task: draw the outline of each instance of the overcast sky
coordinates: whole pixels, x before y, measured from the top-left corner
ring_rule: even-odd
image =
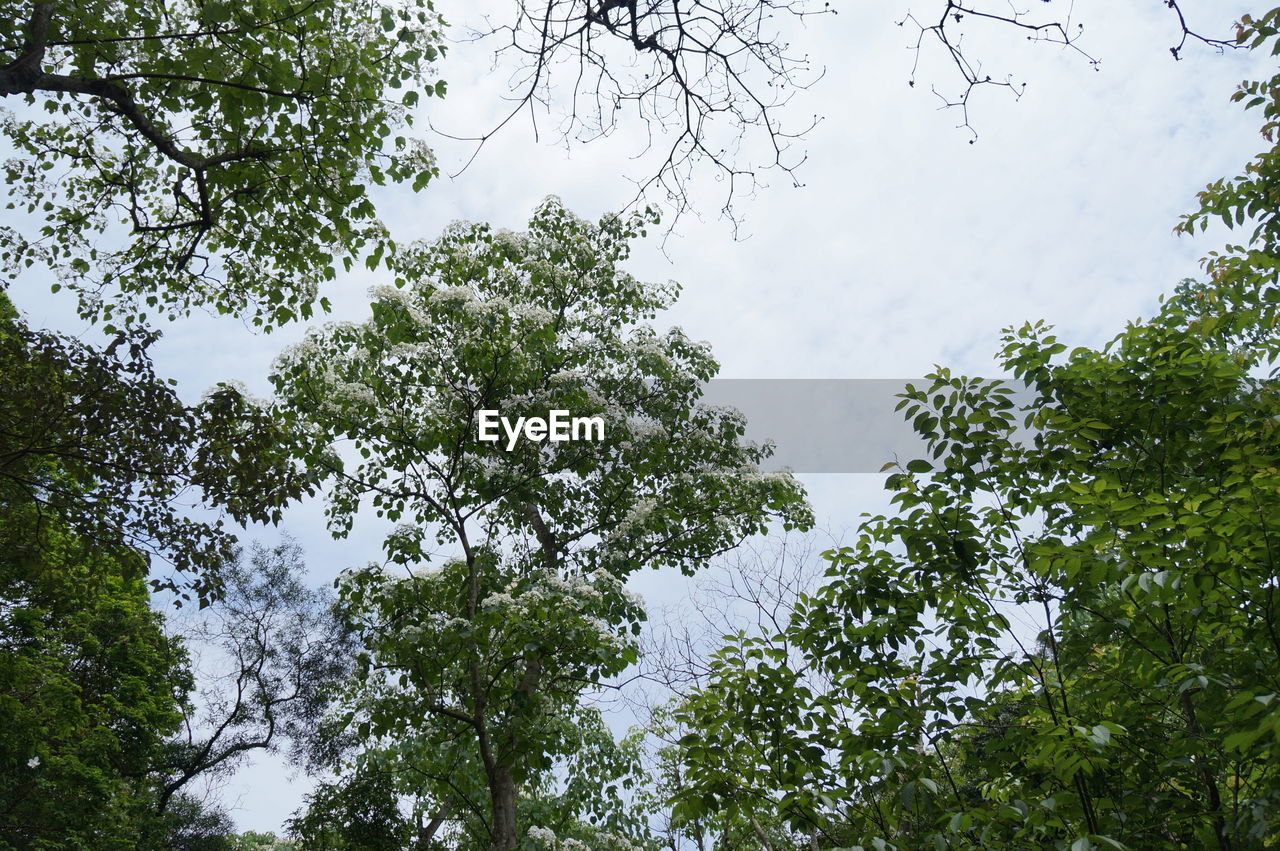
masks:
[[[662,250],[656,239],[639,246],[631,270],[643,279],[678,279],[685,287],[680,303],[658,321],[710,342],[727,378],[914,378],[940,363],[969,375],[995,375],[998,334],[1006,325],[1044,318],[1072,345],[1096,345],[1155,308],[1159,296],[1198,271],[1197,260],[1223,237],[1175,238],[1170,230],[1206,182],[1235,172],[1260,147],[1255,120],[1227,100],[1237,82],[1262,65],[1258,58],[1189,46],[1175,63],[1167,49],[1178,40],[1175,17],[1158,1],[1077,0],[1072,14],[1086,26],[1081,44],[1102,63],[1096,72],[1081,56],[1004,31],[980,49],[992,74],[1011,70],[1030,84],[1020,102],[995,89],[977,94],[970,114],[980,137],[972,146],[956,112],[938,109],[928,84],[954,88],[956,80],[944,64],[929,61],[909,89],[911,33],[894,25],[906,5],[866,2],[808,22],[791,40],[827,73],[791,106],[798,122],[815,113],[824,118],[809,136],[799,190],[783,176],[738,205],[744,240],[717,216],[719,186],[708,179],[693,198],[703,218],[686,217]],[[382,215],[398,239],[431,238],[453,219],[481,220],[518,230],[541,198],[554,193],[581,216],[596,217],[629,201],[641,138],[635,125],[583,148],[534,141],[527,122],[517,121],[485,147],[457,179],[442,178],[418,195],[399,189],[381,194]],[[172,324],[153,353],[161,373],[176,377],[189,400],[219,380],[236,379],[265,396],[271,359],[302,332],[301,326],[262,336],[234,320],[197,317]],[[502,71],[495,73],[486,45],[457,44],[441,69],[450,95],[424,104],[422,121],[456,135],[482,134],[502,115]],[[241,828],[278,829],[308,786],[268,760],[240,774],[227,793]],[[341,569],[377,557],[377,530],[367,526],[337,544],[328,539],[314,504],[292,510],[285,524],[307,548],[316,583],[329,582]],[[819,521],[834,528],[854,525],[858,512],[884,510],[879,477],[866,475],[805,476]],[[82,332],[61,302],[27,280],[13,294],[33,323]],[[381,276],[364,273],[343,277],[328,291],[336,319],[360,320],[368,315],[366,291]],[[1231,2],[1183,1],[1188,19],[1222,35],[1245,8]],[[471,155],[470,146],[430,136],[444,171],[453,172]],[[478,4],[452,0],[438,3],[459,37]],[[667,576],[639,578],[636,588],[653,600],[675,586]],[[938,0],[917,0],[916,10],[932,14]]]

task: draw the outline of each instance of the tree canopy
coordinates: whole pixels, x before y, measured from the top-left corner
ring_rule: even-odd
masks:
[[[889,478],[901,513],[868,521],[857,544],[827,553],[829,582],[804,601],[781,634],[740,640],[718,655],[713,682],[686,704],[687,814],[723,807],[765,811],[826,846],[967,847],[1265,847],[1276,838],[1274,759],[1280,604],[1269,540],[1275,519],[1275,389],[1251,379],[1251,370],[1275,358],[1274,338],[1251,346],[1239,337],[1257,324],[1222,326],[1204,288],[1187,287],[1148,322],[1136,323],[1104,349],[1069,352],[1040,325],[1028,325],[1006,337],[1005,363],[1031,386],[1035,398],[1019,406],[1006,385],[938,373],[929,387],[908,388],[902,405],[932,449],[933,460],[913,460]],[[827,687],[818,690],[800,674],[811,665],[825,674]]]
[[[674,797],[680,818],[732,817],[785,826],[784,846],[895,848],[1266,848],[1277,842],[1275,750],[1280,737],[1280,595],[1273,536],[1277,519],[1277,300],[1271,147],[1238,178],[1210,184],[1180,229],[1201,228],[1209,215],[1254,228],[1248,242],[1208,256],[1208,281],[1185,281],[1151,318],[1132,323],[1106,347],[1070,349],[1039,322],[1006,331],[1000,362],[1026,388],[1020,399],[1008,382],[965,378],[939,368],[927,386],[908,386],[899,407],[929,445],[930,457],[887,466],[896,513],[867,520],[856,544],[826,552],[827,582],[799,600],[789,621],[774,633],[738,637],[716,655],[708,681],[677,708],[684,784]],[[1238,40],[1255,48],[1276,43],[1278,11],[1242,21]],[[1237,99],[1264,111],[1269,140],[1277,93],[1273,81],[1243,83]]]
[[[427,0],[392,5],[344,0],[162,3],[103,0],[65,4],[43,0],[0,5],[6,25],[0,37],[0,95],[25,97],[25,108],[3,114],[3,136],[21,155],[5,163],[10,209],[21,209],[38,222],[32,229],[0,228],[0,255],[7,277],[38,263],[79,294],[82,314],[120,324],[206,305],[248,317],[266,328],[313,314],[320,285],[362,251],[387,251],[390,237],[378,220],[366,187],[390,181],[423,187],[436,172],[427,147],[402,134],[420,97],[444,93],[444,83],[431,81],[430,67],[441,51],[440,20]]]
[[[0,523],[0,729],[0,847],[66,849],[138,848],[139,833],[155,835],[152,768],[161,752],[164,738],[177,730],[190,680],[183,645],[165,634],[161,617],[150,608],[141,556],[126,550],[113,552],[76,536],[54,520],[40,517],[38,504],[6,505]]]
[[[564,727],[583,691],[636,661],[632,638],[645,614],[621,583],[638,569],[665,566],[691,572],[776,519],[789,526],[809,522],[798,485],[786,474],[761,475],[756,466],[770,450],[743,442],[741,414],[698,405],[701,386],[718,368],[707,350],[675,328],[661,335],[644,322],[671,299],[673,290],[639,283],[621,268],[642,220],[607,216],[598,226],[582,221],[551,199],[536,212],[526,233],[494,232],[485,225],[457,225],[438,241],[403,253],[400,287],[377,289],[371,320],[320,328],[277,362],[278,417],[313,436],[305,464],[333,475],[328,516],[339,535],[349,530],[365,503],[397,526],[385,539],[386,562],[347,575],[340,584],[344,602],[368,643],[351,700],[349,721],[378,758],[396,765],[396,776],[431,807],[428,819],[448,810],[477,813],[478,821],[463,821],[481,848],[513,849],[529,825],[517,823],[517,789],[536,789],[557,758],[571,756],[579,735]],[[493,409],[512,417],[566,410],[603,419],[597,440],[485,442],[478,433],[480,412]]]
[[[638,675],[648,609],[626,584],[644,570],[697,574],[753,537],[807,528],[813,520],[794,476],[761,472],[772,447],[747,442],[742,414],[704,405],[701,389],[720,369],[707,344],[652,324],[681,288],[640,282],[627,271],[632,245],[658,222],[651,209],[583,220],[548,198],[520,234],[459,222],[434,241],[399,245],[377,217],[371,187],[390,182],[421,189],[437,174],[431,151],[407,135],[420,99],[445,93],[434,73],[444,26],[429,0],[336,0],[0,2],[0,93],[17,107],[3,115],[11,215],[0,232],[5,292],[20,272],[51,273],[107,335],[103,346],[31,326],[0,291],[0,848],[657,849],[1271,848],[1280,843],[1280,581],[1272,543],[1280,515],[1277,166],[1280,76],[1243,83],[1236,99],[1262,113],[1268,148],[1235,177],[1210,184],[1177,229],[1191,234],[1217,219],[1250,235],[1207,257],[1205,281],[1189,281],[1104,347],[1068,349],[1041,322],[1007,330],[999,362],[1024,389],[938,369],[899,405],[931,455],[885,466],[895,508],[819,558],[761,567],[730,561],[731,594],[756,611],[745,629],[726,628],[710,655],[686,641],[680,668],[657,676],[674,698],[620,737],[596,701]],[[757,172],[737,159],[743,134],[764,133],[765,164],[791,172],[793,131],[777,118],[811,68],[788,47],[773,19],[828,13],[793,0],[701,3],[516,2],[514,24],[493,30],[529,62],[513,115],[551,96],[551,70],[566,58],[579,76],[569,131],[607,136],[625,106],[674,135],[653,180],[683,210],[689,167],[708,160],[733,194]],[[386,274],[364,319],[319,325],[276,360],[266,401],[226,382],[191,404],[153,366],[154,320],[207,306],[268,330],[328,308],[318,286],[361,260]],[[294,763],[327,775],[288,824],[290,839],[243,833],[196,787],[287,743]],[[339,575],[334,596],[307,588],[295,544],[238,552],[229,523],[279,523],[288,504],[322,492],[332,534],[376,529],[382,552]],[[964,28],[992,26],[1080,50],[1076,31],[1053,15],[946,0],[937,19],[908,14],[910,51],[936,43],[960,75],[960,110],[980,86],[1007,87],[961,49]],[[1280,51],[1280,9],[1242,19],[1233,43],[1199,34],[1172,0],[1178,56],[1189,41]],[[200,609],[166,621],[157,604],[195,596]],[[555,432],[556,415],[573,416],[574,440]]]
[[[171,383],[157,376],[148,349],[156,335],[136,330],[121,334],[103,350],[51,331],[32,329],[0,292],[0,385],[5,403],[0,408],[0,508],[17,512],[30,503],[39,506],[33,542],[42,541],[38,526],[47,521],[110,553],[127,550],[144,555],[155,585],[208,600],[217,590],[217,568],[231,557],[235,541],[220,519],[202,520],[190,516],[201,500],[242,522],[278,521],[283,504],[311,490],[309,474],[293,465],[284,453],[288,439],[264,412],[238,392],[214,391],[196,406],[184,405]]]

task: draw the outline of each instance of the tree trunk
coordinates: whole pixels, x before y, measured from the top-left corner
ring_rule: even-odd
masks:
[[[505,766],[496,766],[490,776],[489,781],[492,803],[492,819],[490,851],[513,851],[517,846],[516,808],[517,788],[509,768]]]
[[[1206,791],[1208,814],[1214,829],[1218,847],[1222,851],[1232,851],[1233,844],[1227,829],[1223,811],[1223,805],[1215,774],[1202,753],[1193,756],[1194,764]],[[1194,740],[1205,741],[1203,731],[1198,719],[1190,691],[1184,691],[1180,697],[1188,733]]]
[[[419,813],[416,834],[416,848],[425,850],[430,847],[437,831],[448,819],[456,805],[456,801],[451,800],[446,802],[429,822],[424,822],[421,814]]]
[[[485,759],[492,804],[492,818],[490,851],[513,851],[518,843],[516,809],[517,785],[512,774],[512,766],[500,757],[495,759],[491,756]],[[540,655],[525,658],[525,670],[517,687],[517,692],[531,702],[536,694],[542,671],[542,665]],[[517,726],[510,729],[508,745],[501,752],[516,754],[521,752],[521,743]]]

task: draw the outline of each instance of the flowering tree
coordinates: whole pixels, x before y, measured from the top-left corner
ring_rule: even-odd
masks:
[[[645,566],[691,571],[777,519],[787,526],[808,524],[802,492],[789,475],[761,475],[756,467],[770,449],[744,443],[741,415],[699,405],[702,384],[718,370],[706,347],[674,328],[662,335],[644,322],[673,300],[677,288],[641,284],[619,267],[644,220],[608,217],[595,226],[577,218],[551,199],[537,211],[526,234],[495,232],[483,225],[455,225],[439,241],[404,252],[397,286],[378,289],[369,322],[327,325],[282,356],[275,371],[279,416],[312,437],[300,460],[332,474],[328,513],[335,534],[346,534],[364,504],[398,525],[385,539],[386,563],[348,572],[340,582],[342,601],[367,638],[368,652],[350,689],[346,719],[363,745],[362,766],[391,773],[419,800],[422,842],[441,831],[494,850],[515,848],[525,827],[516,810],[534,799],[517,794],[542,789],[556,760],[578,747],[580,725],[565,722],[585,690],[634,663],[643,608],[623,587],[627,576]],[[604,421],[591,440],[529,440],[480,440],[480,413],[494,410],[510,420],[560,411]]]

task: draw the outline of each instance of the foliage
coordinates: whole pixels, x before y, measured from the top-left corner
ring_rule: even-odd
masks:
[[[181,644],[165,635],[159,615],[150,609],[139,555],[125,551],[114,553],[72,534],[53,519],[41,516],[38,504],[9,504],[0,519],[0,724],[0,848],[95,849],[149,847],[138,839],[154,832],[153,789],[149,773],[165,735],[175,730],[181,718],[179,706],[191,684]]]
[[[465,749],[455,748],[452,778],[433,781],[422,772],[429,760],[443,760],[443,754],[425,755],[427,750],[450,750],[451,744],[385,736],[382,748],[366,744],[356,759],[333,780],[321,783],[289,822],[289,831],[304,849],[367,848],[465,849],[484,848],[488,845],[487,813],[481,804],[487,795],[483,768],[466,759]],[[517,824],[533,826],[519,847],[614,848],[624,851],[649,847],[642,838],[647,830],[641,815],[625,797],[643,781],[637,759],[639,739],[632,737],[617,743],[597,710],[566,706],[561,714],[542,719],[543,729],[554,728],[562,754],[553,767],[522,784],[516,804]]]
[[[155,335],[136,333],[121,335],[103,350],[57,333],[31,329],[0,293],[0,506],[38,504],[42,515],[105,551],[138,550],[185,575],[185,586],[206,600],[217,589],[216,568],[230,557],[234,540],[221,523],[189,519],[180,500],[195,489],[210,502],[224,506],[237,521],[278,521],[282,504],[308,491],[307,477],[280,453],[286,437],[262,410],[233,388],[223,387],[195,407],[183,404],[169,382],[156,375],[147,350]],[[154,586],[180,590],[178,578],[156,575]]]
[[[683,704],[676,718],[690,731],[681,741],[686,786],[673,794],[684,818],[768,815],[791,826],[789,846],[891,848],[1264,848],[1280,842],[1280,638],[1280,581],[1271,538],[1280,518],[1276,311],[1277,307],[1274,147],[1251,163],[1241,177],[1212,184],[1180,229],[1200,228],[1210,215],[1239,227],[1254,218],[1252,238],[1207,258],[1208,282],[1183,284],[1150,320],[1134,323],[1102,349],[1067,349],[1040,323],[1007,332],[1000,362],[1029,388],[1020,401],[1007,384],[936,373],[927,387],[908,387],[900,406],[932,450],[888,476],[898,513],[865,521],[856,545],[829,551],[829,584],[802,601],[789,623],[773,635],[739,637],[714,657],[712,681]],[[1239,98],[1264,108],[1273,142],[1279,80],[1243,84]],[[1280,9],[1242,25],[1238,40],[1255,48],[1276,43]]]
[[[315,438],[305,466],[334,472],[328,510],[332,528],[344,535],[365,501],[397,526],[384,541],[388,564],[350,572],[341,580],[341,597],[369,645],[352,693],[351,720],[371,748],[412,766],[418,789],[440,809],[492,810],[484,841],[499,849],[515,847],[517,787],[531,787],[568,750],[559,719],[574,708],[581,692],[636,660],[632,636],[644,612],[622,587],[627,576],[644,566],[693,569],[779,517],[786,525],[807,523],[807,510],[791,477],[754,471],[769,449],[742,444],[741,415],[699,406],[700,385],[717,369],[707,350],[675,330],[660,335],[643,322],[670,301],[673,291],[639,284],[619,267],[641,222],[611,217],[590,226],[551,201],[537,211],[526,234],[495,233],[483,225],[456,225],[438,242],[402,254],[400,288],[377,289],[372,318],[365,323],[329,325],[283,356],[275,369],[279,418]],[[493,444],[477,439],[477,412],[496,409],[506,417],[546,415],[555,408],[605,419],[603,440]]]
[[[1004,386],[937,373],[930,388],[908,388],[902,405],[932,449],[933,461],[916,460],[888,479],[901,513],[867,521],[857,545],[829,552],[831,581],[802,605],[782,635],[736,641],[717,656],[715,683],[691,700],[681,718],[695,730],[683,741],[692,789],[682,801],[686,813],[751,806],[782,814],[799,834],[820,834],[824,844],[899,847],[1261,847],[1276,839],[1280,778],[1275,769],[1280,603],[1269,535],[1280,516],[1275,477],[1280,454],[1274,427],[1280,404],[1273,387],[1250,380],[1250,371],[1275,357],[1274,339],[1261,346],[1224,330],[1240,317],[1202,314],[1205,291],[1188,287],[1149,322],[1134,324],[1103,351],[1077,349],[1059,364],[1051,359],[1066,349],[1037,324],[1008,335],[1003,360],[1036,394],[1020,411]],[[799,680],[808,665],[831,676],[831,689],[814,691]],[[803,665],[787,664],[787,645],[802,650]],[[1032,432],[1018,432],[1023,413]]]
[[[409,847],[413,836],[413,826],[400,810],[397,790],[389,774],[373,771],[360,770],[346,773],[335,781],[321,783],[306,796],[304,809],[288,821],[288,833],[297,839],[297,847],[306,851],[343,851],[347,849],[397,849]]]
[[[581,707],[567,712],[558,719],[564,740],[563,755],[553,771],[542,776],[540,785],[525,792],[519,804],[521,823],[537,826],[529,830],[526,844],[565,848],[615,849],[619,851],[636,851],[652,847],[646,840],[648,830],[644,809],[636,805],[635,794],[645,779],[640,758],[642,739],[633,733],[617,741],[598,708]]]
[[[203,304],[246,316],[266,328],[312,313],[319,283],[335,276],[335,257],[348,266],[364,250],[374,263],[391,245],[366,189],[371,183],[408,182],[419,189],[437,172],[429,150],[399,134],[420,96],[444,93],[444,83],[428,83],[429,68],[441,51],[440,21],[427,0],[400,3],[278,0],[237,3],[203,0],[159,4],[145,0],[94,0],[72,4],[8,1],[0,5],[1,95],[23,97],[27,107],[5,115],[0,127],[20,155],[6,163],[6,183],[15,192],[8,209],[20,209],[38,222],[29,233],[12,226],[0,229],[0,254],[8,278],[33,265],[50,268],[79,294],[82,315],[127,323],[156,312],[173,315]]]
[[[296,847],[291,841],[279,839],[274,833],[264,833],[252,831],[247,831],[243,833],[231,835],[227,837],[229,848],[235,851],[275,851],[275,849],[284,849]]]
[[[228,836],[235,828],[229,815],[221,809],[190,795],[179,793],[166,802],[160,821],[163,826],[163,847],[169,851],[225,851],[232,847],[229,843]]]
[[[701,578],[692,594],[649,631],[642,663],[642,681],[657,685],[657,694],[647,694],[648,712],[637,729],[647,737],[640,773],[644,781],[635,794],[635,806],[647,813],[650,830],[664,848],[790,848],[796,834],[770,807],[757,806],[733,787],[725,790],[735,805],[691,811],[676,803],[697,790],[697,772],[692,779],[686,764],[685,738],[694,732],[686,705],[689,698],[705,690],[713,677],[718,677],[717,689],[754,688],[769,690],[773,682],[750,683],[757,653],[744,654],[730,664],[712,665],[711,658],[730,636],[738,643],[755,644],[746,639],[769,639],[785,629],[800,599],[820,586],[824,567],[819,555],[826,548],[840,545],[839,537],[785,534],[750,543],[727,555],[710,575]],[[768,648],[773,665],[784,663],[795,669],[788,688],[831,691],[830,680],[783,641]],[[764,768],[752,762],[763,757],[762,740],[750,735],[718,742],[717,760],[742,766],[748,772]],[[726,671],[741,672],[744,679],[730,686],[725,681]]]
[[[1231,244],[1205,257],[1204,268],[1212,284],[1196,296],[1209,312],[1205,319],[1211,323],[1232,322],[1232,333],[1248,336],[1253,344],[1266,347],[1274,336],[1273,312],[1280,297],[1276,292],[1277,272],[1280,267],[1280,222],[1275,201],[1280,178],[1280,146],[1276,145],[1280,128],[1280,73],[1266,80],[1245,80],[1231,98],[1248,109],[1261,109],[1263,122],[1259,132],[1269,146],[1246,165],[1239,176],[1210,183],[1198,196],[1198,208],[1182,218],[1176,229],[1179,233],[1192,234],[1206,230],[1211,222],[1219,220],[1231,229],[1248,228],[1248,238],[1241,244]],[[1280,54],[1280,6],[1256,18],[1244,15],[1235,36],[1237,43],[1255,51],[1268,50],[1272,56]]]

